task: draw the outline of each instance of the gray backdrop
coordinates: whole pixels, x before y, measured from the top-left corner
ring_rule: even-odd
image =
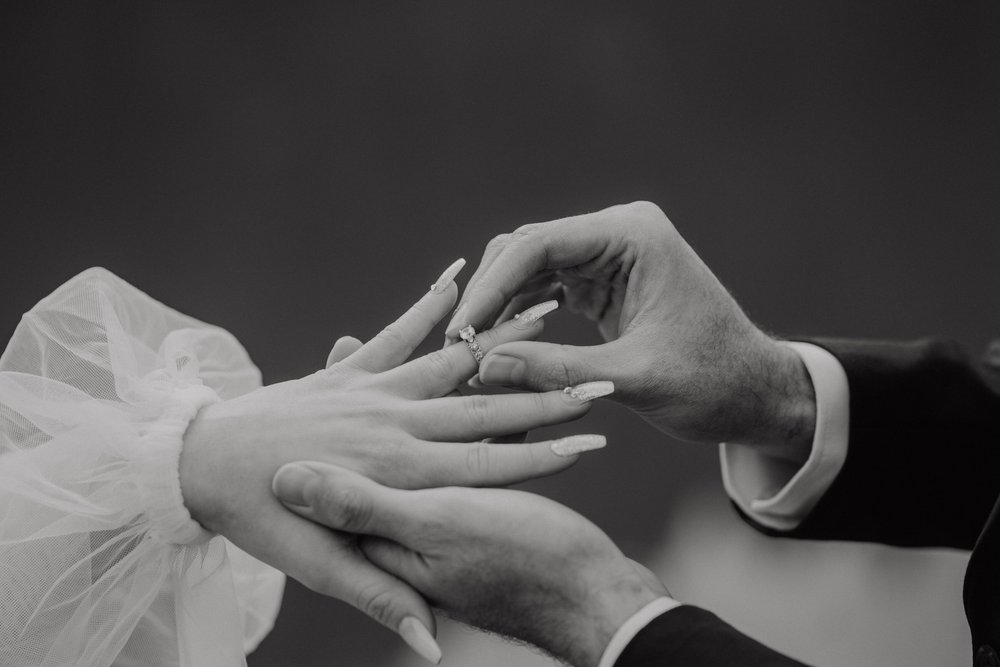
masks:
[[[518,225],[641,198],[657,201],[758,322],[777,333],[896,337],[951,335],[978,349],[1000,330],[998,279],[1000,16],[996,2],[754,3],[713,1],[685,3],[321,3],[83,2],[3,8],[0,18],[0,223],[2,230],[0,331],[11,332],[21,313],[65,279],[91,265],[104,265],[171,306],[235,332],[272,383],[314,371],[338,335],[369,337],[419,295],[450,260],[465,255],[473,265],[488,238]],[[593,517],[629,554],[651,564],[680,598],[705,605],[776,647],[823,664],[938,665],[964,662],[967,634],[959,607],[964,554],[907,552],[878,547],[786,543],[757,536],[732,516],[720,489],[716,450],[671,442],[609,403],[567,429],[606,431],[611,445],[561,476],[529,485]],[[395,638],[341,603],[320,598],[291,582],[275,630],[250,660],[251,665],[416,665]],[[546,664],[540,658],[447,625],[442,630],[447,665]],[[551,316],[546,337],[577,343],[597,340],[594,332],[564,314]]]

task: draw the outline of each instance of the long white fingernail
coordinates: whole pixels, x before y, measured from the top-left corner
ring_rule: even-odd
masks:
[[[407,616],[399,625],[398,631],[402,639],[419,655],[433,664],[439,664],[442,658],[442,652],[436,641],[427,628],[420,620],[413,616]]]
[[[550,446],[551,451],[558,456],[567,457],[605,447],[607,443],[606,437],[602,435],[590,434],[584,435],[576,435],[563,438],[552,442]]]
[[[559,307],[559,302],[555,300],[550,300],[531,307],[521,313],[514,316],[513,326],[522,329],[527,329],[540,319],[549,313],[555,310]]]
[[[460,258],[451,264],[440,276],[435,283],[431,285],[430,290],[436,294],[441,294],[448,288],[455,278],[465,265],[467,260]]]
[[[564,393],[573,398],[583,402],[591,401],[608,395],[614,392],[615,388],[613,382],[607,381],[595,381],[564,388]]]

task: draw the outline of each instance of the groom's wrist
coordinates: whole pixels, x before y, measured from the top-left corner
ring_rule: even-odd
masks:
[[[654,590],[641,581],[621,581],[611,589],[597,593],[563,619],[563,640],[558,647],[542,646],[576,667],[598,667],[609,644],[622,626],[638,612],[651,603],[665,595],[664,590]]]
[[[746,394],[754,398],[744,426],[728,440],[750,446],[769,456],[801,463],[808,457],[816,426],[816,398],[811,378],[799,354],[786,343],[769,337],[758,349],[757,359],[747,380]]]

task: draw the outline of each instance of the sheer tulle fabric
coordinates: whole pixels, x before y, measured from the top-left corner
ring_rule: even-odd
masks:
[[[170,310],[104,269],[91,269],[68,281],[24,316],[0,360],[0,665],[239,665],[273,625],[282,594],[284,575],[195,524],[181,503],[177,466],[181,439],[189,421],[204,404],[237,396],[261,386],[259,372],[232,334]]]

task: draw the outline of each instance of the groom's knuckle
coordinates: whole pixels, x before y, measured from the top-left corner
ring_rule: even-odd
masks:
[[[349,531],[356,531],[363,530],[371,520],[373,509],[371,500],[358,489],[351,487],[327,487],[320,493],[319,504],[325,515],[336,527]]]
[[[587,375],[586,370],[580,360],[574,358],[573,352],[571,347],[567,345],[558,345],[557,367],[563,386],[570,386],[578,384],[584,381]]]
[[[494,250],[503,248],[509,240],[511,235],[508,233],[502,233],[492,238],[487,244],[487,248]]]
[[[518,227],[511,235],[511,241],[520,242],[537,234],[541,227],[541,223],[529,223]]]

